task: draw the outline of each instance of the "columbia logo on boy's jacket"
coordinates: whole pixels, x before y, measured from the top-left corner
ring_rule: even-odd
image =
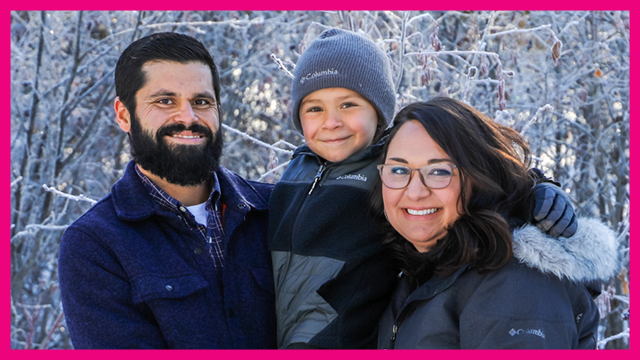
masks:
[[[368,178],[367,177],[362,175],[363,174],[348,174],[346,175],[342,175],[336,178],[336,180],[357,180],[361,181],[366,182]]]

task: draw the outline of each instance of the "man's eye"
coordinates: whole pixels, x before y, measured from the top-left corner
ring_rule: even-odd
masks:
[[[396,175],[406,175],[410,173],[410,170],[406,167],[397,166],[391,168],[391,174]]]
[[[157,102],[161,104],[168,105],[169,105],[173,103],[171,99],[159,99]]]
[[[202,106],[211,104],[211,102],[209,100],[205,99],[199,99],[194,101],[195,105],[197,105]]]

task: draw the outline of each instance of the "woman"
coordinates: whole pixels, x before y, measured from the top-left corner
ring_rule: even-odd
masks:
[[[585,287],[526,266],[513,259],[513,245],[510,227],[522,225],[527,216],[517,204],[521,204],[532,189],[527,171],[530,161],[530,154],[524,139],[514,130],[501,126],[471,107],[453,99],[438,98],[427,102],[409,105],[396,116],[384,155],[385,163],[379,166],[382,185],[373,206],[386,217],[392,228],[388,240],[403,272],[392,301],[381,319],[378,342],[380,348],[594,348],[599,317],[595,303]],[[605,232],[607,228],[588,225],[584,231]]]

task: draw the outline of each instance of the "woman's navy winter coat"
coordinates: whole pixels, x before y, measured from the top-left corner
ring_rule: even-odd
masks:
[[[377,347],[387,349],[595,349],[599,317],[597,306],[584,282],[611,277],[618,268],[616,234],[594,219],[580,219],[577,233],[572,238],[559,242],[551,242],[535,227],[527,226],[514,232],[514,258],[502,269],[481,274],[466,265],[450,276],[435,275],[420,286],[410,277],[402,276],[393,297],[380,322]]]

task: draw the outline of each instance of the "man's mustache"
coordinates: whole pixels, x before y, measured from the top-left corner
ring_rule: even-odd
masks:
[[[158,140],[162,139],[165,136],[171,136],[177,133],[184,131],[189,131],[194,134],[198,134],[202,135],[206,138],[211,139],[213,135],[212,131],[207,127],[200,124],[192,124],[188,127],[181,123],[176,123],[174,124],[167,125],[158,129],[156,136]]]

